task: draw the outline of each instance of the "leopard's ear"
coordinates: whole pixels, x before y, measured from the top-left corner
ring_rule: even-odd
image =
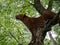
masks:
[[[25,14],[19,14],[23,17],[25,17],[27,15]]]
[[[24,14],[18,14],[17,16],[16,14],[16,19],[22,19],[24,16]]]
[[[23,17],[23,18],[26,17],[26,14],[19,14],[24,16]]]
[[[25,13],[24,16],[26,15]]]

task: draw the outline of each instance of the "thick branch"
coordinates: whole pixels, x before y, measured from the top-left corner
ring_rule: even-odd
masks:
[[[53,20],[52,18],[50,22],[49,20],[49,22],[46,26],[45,29],[49,27],[54,20],[58,17],[59,17],[60,12],[59,10],[58,14],[56,14],[53,18]]]
[[[51,28],[51,26],[52,28],[51,23],[55,21],[55,19],[59,17],[60,12],[59,10],[58,14],[57,14],[53,17],[54,18],[50,20],[48,24],[47,23],[43,30],[46,31],[50,31]]]
[[[42,15],[44,14],[42,13],[46,10],[45,9],[42,5],[40,1],[41,0],[34,0],[34,6],[38,12]]]
[[[53,0],[50,0],[48,6],[47,10],[51,11],[53,3]]]

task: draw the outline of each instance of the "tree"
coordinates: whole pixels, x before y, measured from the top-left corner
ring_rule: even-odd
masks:
[[[27,29],[26,30],[26,26],[21,22],[23,21],[20,21],[16,20],[15,15],[20,13],[23,14],[24,14],[29,17],[34,18],[36,18],[41,15],[39,13],[34,7],[33,4],[34,4],[34,0],[0,0],[0,45],[19,45],[17,44],[22,45],[20,44],[24,45],[28,45],[28,43],[29,43],[32,36],[30,31]],[[60,26],[58,25],[56,25],[52,27],[54,27],[53,31],[54,30],[55,31],[57,35],[56,39],[57,45],[60,45]],[[58,0],[54,0],[53,2],[52,11],[54,12],[58,12],[60,8],[60,1]],[[47,9],[46,7],[47,7],[49,0],[41,0],[41,4]],[[45,40],[44,44],[46,45],[49,45],[51,41],[45,38],[44,42]],[[41,16],[43,16],[42,14]],[[49,15],[48,17],[50,17]],[[30,3],[29,4],[29,2],[30,2]],[[40,21],[41,21],[41,20],[40,19]],[[34,24],[34,23],[33,22],[33,24]]]
[[[27,45],[44,45],[44,39],[46,35],[47,32],[51,30],[51,27],[57,24],[59,19],[60,22],[59,18],[60,18],[59,16],[60,12],[60,11],[57,13],[55,13],[51,11],[53,2],[53,0],[50,0],[48,6],[48,8],[46,9],[43,7],[40,1],[41,0],[34,0],[34,4],[29,3],[35,7],[35,9],[43,16],[41,16],[38,18],[31,18],[24,15],[26,14],[20,14],[16,16],[16,19],[20,19],[28,28],[32,34],[32,39],[30,43]],[[47,16],[46,17],[46,15],[47,15]],[[48,16],[49,16],[49,17],[48,18]]]

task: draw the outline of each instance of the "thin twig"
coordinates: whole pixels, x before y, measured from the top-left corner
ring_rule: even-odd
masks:
[[[49,36],[51,40],[54,44],[55,45],[57,44],[53,37],[52,36],[51,32],[47,32],[49,33]]]

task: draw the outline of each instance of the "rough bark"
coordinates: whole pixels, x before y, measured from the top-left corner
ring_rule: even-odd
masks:
[[[41,1],[39,0],[34,0],[34,6],[37,11],[42,15],[43,15],[43,14],[46,10],[41,3]]]
[[[38,28],[36,29],[32,29],[34,30],[32,34],[32,39],[30,43],[27,45],[44,45],[44,39],[46,35],[46,32],[43,31],[43,28]]]

